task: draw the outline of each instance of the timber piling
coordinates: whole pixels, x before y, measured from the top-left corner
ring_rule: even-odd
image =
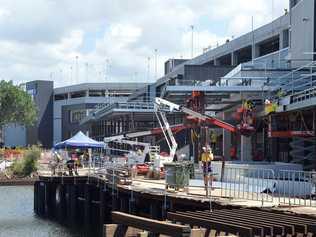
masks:
[[[158,236],[159,233],[166,233],[173,229],[178,230],[169,236],[194,236],[193,233],[203,228],[208,232],[212,230],[218,233],[232,233],[238,236],[264,236],[297,236],[301,234],[305,236],[315,236],[316,224],[314,217],[294,215],[270,209],[257,208],[253,209],[243,208],[212,201],[213,212],[209,212],[210,200],[202,197],[184,196],[164,193],[155,189],[138,189],[136,186],[113,184],[101,177],[94,176],[90,177],[85,176],[49,177],[42,176],[34,185],[34,212],[41,217],[50,219],[79,232],[85,237],[94,236],[104,237],[108,233],[114,233],[109,229],[116,226],[116,235],[110,235],[106,237],[122,236],[117,233],[126,233],[128,225],[137,229],[151,231],[153,236]],[[181,225],[170,225],[165,219]],[[191,227],[191,235],[185,227]],[[161,232],[155,226],[162,226]]]
[[[112,223],[111,214],[113,211],[117,211],[158,220],[164,220],[166,216],[165,205],[168,207],[168,211],[185,210],[192,210],[192,204],[199,210],[204,210],[208,208],[208,204],[196,201],[177,200],[168,197],[166,201],[164,196],[139,192],[113,185],[103,180],[96,177],[89,177],[85,176],[79,177],[71,177],[41,177],[34,185],[34,212],[41,217],[50,219],[70,228],[84,233],[84,236],[104,236],[103,229],[103,225]]]

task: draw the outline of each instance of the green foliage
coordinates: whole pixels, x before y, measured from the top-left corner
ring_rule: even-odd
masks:
[[[23,160],[15,160],[11,167],[11,169],[13,173],[14,174],[20,176],[24,176],[23,171]]]
[[[40,148],[36,146],[32,146],[29,150],[26,151],[24,156],[23,159],[16,160],[11,167],[14,174],[18,176],[27,176],[36,171],[37,171],[37,162],[40,157],[41,152]]]
[[[31,96],[25,92],[21,86],[17,86],[13,85],[12,81],[6,81],[2,80],[0,83],[0,126],[10,123],[14,123],[24,125],[33,125],[36,119],[36,113],[37,115],[36,107],[33,101]]]

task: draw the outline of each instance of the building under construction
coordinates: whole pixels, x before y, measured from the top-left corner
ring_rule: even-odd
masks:
[[[215,149],[215,154],[227,160],[234,159],[244,161],[278,161],[304,164],[305,169],[316,169],[316,144],[315,140],[316,120],[316,78],[315,74],[316,22],[316,3],[312,0],[291,0],[285,14],[276,19],[272,22],[202,54],[190,60],[183,60],[171,59],[165,63],[165,75],[154,83],[137,90],[129,96],[127,102],[117,103],[99,107],[85,119],[81,121],[81,127],[88,131],[90,136],[99,140],[116,135],[139,131],[149,131],[159,127],[154,111],[154,98],[159,97],[205,115],[210,119],[205,120],[188,116],[180,111],[167,114],[169,124],[181,126],[174,132],[179,149],[187,148],[191,158],[196,160],[202,145],[212,143]],[[167,151],[168,146],[162,134],[154,133],[136,139],[158,145]]]

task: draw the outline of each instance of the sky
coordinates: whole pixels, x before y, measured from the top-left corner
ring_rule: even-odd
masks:
[[[164,62],[170,58],[191,58],[192,27],[193,25],[193,50],[194,56],[202,54],[204,48],[211,47],[222,44],[228,39],[235,38],[251,30],[251,18],[254,17],[254,26],[258,27],[283,14],[288,5],[288,0],[88,0],[0,0],[0,79],[12,80],[16,83],[21,83],[32,80],[54,80],[55,87],[87,82],[153,82],[164,74]]]

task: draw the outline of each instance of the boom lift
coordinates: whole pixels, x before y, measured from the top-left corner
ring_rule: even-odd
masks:
[[[167,161],[173,161],[170,157],[174,157],[175,152],[176,148],[173,149],[173,155],[165,156],[160,156],[160,150],[159,146],[153,146],[149,143],[140,142],[131,140],[127,140],[145,136],[156,135],[163,133],[165,133],[165,129],[161,127],[159,128],[154,128],[150,130],[146,131],[133,132],[104,138],[104,142],[107,143],[113,142],[114,143],[126,144],[131,145],[140,146],[144,148],[142,152],[132,151],[127,155],[128,159],[128,165],[139,164],[144,164],[146,160],[146,157],[152,158],[153,162],[154,162],[156,167],[162,167],[163,163]],[[169,127],[171,134],[174,132],[176,133],[188,127],[182,124],[177,125],[171,126]],[[169,145],[168,140],[167,143]]]
[[[182,106],[176,104],[161,98],[156,97],[155,99],[155,103],[158,107],[159,108],[164,108],[168,107],[170,112],[176,111],[181,112],[182,112],[188,115],[188,119],[192,119],[193,120],[197,119],[217,126],[233,133],[239,132],[243,135],[247,135],[249,134],[249,130],[253,132],[254,128],[250,126],[243,125],[237,126],[232,125],[216,118],[202,114]],[[164,113],[160,112],[160,115]],[[168,128],[166,127],[166,128],[168,132]]]
[[[170,152],[168,156],[162,156],[157,152],[153,152],[155,157],[154,160],[156,167],[162,167],[164,162],[169,162],[173,161],[175,156],[178,145],[173,135],[173,132],[177,132],[182,130],[189,127],[188,126],[181,124],[170,126],[165,114],[166,108],[171,112],[176,111],[186,113],[188,120],[194,120],[203,121],[214,125],[222,128],[233,133],[239,132],[243,135],[248,135],[250,130],[254,129],[252,127],[236,126],[230,124],[216,118],[202,114],[187,108],[161,98],[157,97],[155,99],[155,112],[160,128],[155,128],[151,130],[145,131],[135,132],[123,134],[115,136],[103,138],[105,143],[113,142],[126,144],[133,145],[138,145],[144,147],[143,154],[138,157],[134,158],[130,157],[131,161],[137,164],[141,164],[145,162],[145,156],[153,150],[159,151],[155,148],[148,143],[142,143],[134,141],[127,140],[144,136],[155,135],[163,133],[167,144],[169,148]],[[247,130],[247,132],[243,131]]]

